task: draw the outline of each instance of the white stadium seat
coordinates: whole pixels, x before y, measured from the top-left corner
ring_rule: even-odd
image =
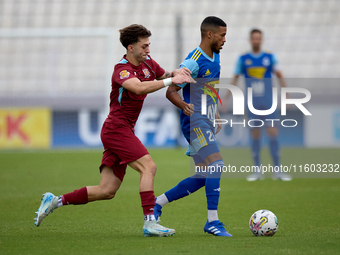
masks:
[[[114,60],[110,60],[114,65],[125,51],[118,41],[118,29],[133,23],[140,23],[152,30],[151,45],[151,55],[167,69],[172,69],[178,66],[176,62],[176,15],[182,15],[183,48],[181,57],[184,58],[193,48],[198,46],[200,34],[199,26],[204,16],[213,15],[222,17],[228,24],[227,42],[221,54],[222,76],[231,77],[237,57],[249,49],[249,32],[251,28],[258,27],[264,31],[264,48],[276,53],[280,62],[280,66],[286,77],[340,77],[339,61],[340,57],[340,2],[336,0],[289,0],[285,1],[269,0],[214,0],[185,0],[179,1],[139,0],[101,1],[95,0],[73,1],[36,1],[30,2],[5,0],[0,3],[1,12],[0,21],[1,34],[9,29],[28,28],[92,28],[101,27],[113,29],[115,41],[112,45],[113,49],[108,50],[107,42],[103,37],[79,38],[17,38],[0,37],[0,93],[10,95],[23,92],[27,95],[47,95],[98,94],[105,93],[108,81],[107,52],[112,51]]]

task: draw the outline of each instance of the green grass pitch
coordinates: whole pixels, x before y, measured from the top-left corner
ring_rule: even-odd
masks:
[[[98,167],[101,159],[101,150],[50,150],[46,151],[0,151],[0,254],[146,254],[340,254],[340,178],[318,179],[294,179],[290,182],[275,181],[269,178],[262,181],[250,183],[243,179],[225,178],[221,180],[221,193],[219,209],[219,217],[233,237],[229,238],[217,237],[203,233],[203,227],[207,218],[205,193],[203,189],[183,199],[172,203],[163,208],[162,225],[177,229],[174,237],[158,238],[147,238],[142,235],[143,217],[138,190],[139,174],[128,168],[124,181],[114,200],[94,202],[79,206],[70,205],[58,209],[47,217],[38,228],[34,226],[34,213],[40,205],[41,194],[47,191],[60,195],[88,185],[98,185],[100,178]],[[159,195],[175,185],[182,179],[189,175],[189,159],[183,155],[185,149],[149,149],[158,167],[155,183],[155,196]],[[317,149],[282,149],[282,164],[319,163],[339,163],[339,149]],[[256,237],[249,231],[248,222],[251,214],[260,209],[269,209],[277,215],[279,222],[278,232],[272,237]],[[237,166],[251,164],[249,149],[226,149],[224,161]],[[271,161],[265,150],[262,156],[264,164]]]

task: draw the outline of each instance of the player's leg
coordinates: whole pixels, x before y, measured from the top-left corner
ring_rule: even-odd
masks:
[[[105,166],[104,166],[101,171],[101,180],[99,185],[97,186],[87,186],[88,199],[88,203],[96,200],[103,200],[110,199],[114,198],[114,197],[122,182],[114,173],[113,169],[109,167]],[[64,200],[67,201],[67,199]]]
[[[153,214],[154,200],[155,199],[153,190],[154,180],[157,168],[152,158],[149,154],[148,154],[136,160],[129,163],[128,164],[129,166],[140,173],[140,182],[139,189],[144,215],[148,216]]]
[[[169,203],[170,202],[171,202],[187,196],[195,192],[204,186],[205,184],[206,173],[200,172],[199,172],[194,175],[182,180],[182,181],[178,183],[175,187],[164,193],[165,196]],[[195,166],[204,169],[207,165],[204,163],[196,163]],[[163,204],[160,200],[156,202],[163,206],[167,203]]]
[[[280,153],[279,149],[278,132],[278,128],[274,126],[275,127],[266,127],[266,133],[269,140],[269,148],[272,159],[275,167],[278,167],[280,164]]]
[[[192,193],[193,193],[205,185],[206,172],[199,172],[194,175],[180,181],[176,186],[157,197],[155,203],[154,214],[157,220],[161,216],[162,212],[162,207],[168,203],[179,199],[187,196]],[[183,133],[184,137],[185,137],[189,144],[188,149],[184,155],[191,156],[193,159],[195,164],[195,169],[197,169],[196,167],[200,167],[200,169],[207,166],[203,159],[198,155],[196,149],[190,145],[191,137],[191,132],[186,132],[188,133]]]
[[[182,198],[187,196],[201,188],[205,185],[206,172],[200,171],[194,175],[180,181],[176,186],[157,197],[155,203],[154,214],[157,220],[161,216],[162,212],[162,207],[171,202]],[[194,155],[193,157],[196,167],[199,167],[199,169],[203,169],[207,166],[205,162],[198,155]]]
[[[274,111],[273,113],[265,117],[268,119],[275,120],[277,120],[272,122],[267,122],[266,131],[267,136],[269,141],[269,148],[270,152],[273,162],[276,171],[273,174],[273,179],[279,179],[285,181],[289,181],[293,178],[291,176],[287,174],[280,171],[279,172],[280,158],[280,149],[278,136],[279,134],[279,127],[278,123],[279,119],[278,116],[277,111]]]
[[[136,160],[128,163],[129,166],[140,173],[140,182],[139,189],[141,200],[144,216],[144,221],[143,232],[144,236],[170,236],[174,234],[176,230],[163,227],[157,222],[153,213],[154,208],[155,204],[155,199],[153,187],[155,174],[157,169],[155,164],[151,156],[147,154]]]
[[[261,128],[252,128],[250,132],[251,136],[251,150],[253,159],[255,166],[260,166],[260,146],[261,132]]]
[[[256,167],[256,172],[253,173],[248,176],[247,175],[247,180],[250,181],[255,181],[263,178],[260,167],[260,154],[261,146],[260,142],[261,138],[261,128],[256,127],[255,129],[254,127],[250,129],[250,134],[251,152],[254,163],[254,164],[257,168]]]
[[[204,232],[218,236],[233,236],[227,232],[224,227],[224,224],[219,220],[217,211],[219,202],[220,192],[220,181],[221,175],[223,171],[224,165],[222,157],[216,142],[214,144],[213,142],[208,145],[202,148],[198,152],[201,158],[205,158],[205,163],[207,164],[209,171],[206,178],[205,187],[207,201],[208,217],[207,221],[204,227]]]
[[[204,227],[204,231],[211,234],[219,236],[232,236],[224,229],[224,225],[219,220],[217,212],[219,202],[220,192],[220,181],[221,175],[225,166],[216,140],[214,136],[214,131],[212,127],[202,122],[199,127],[193,129],[194,133],[193,131],[191,138],[191,144],[194,148],[198,155],[203,159],[207,166],[208,170],[207,176],[205,182],[205,187],[207,202],[208,215],[208,219]]]
[[[274,126],[269,126],[271,127],[266,127],[266,131],[269,141],[269,148],[270,152],[275,168],[275,170],[273,174],[273,179],[277,179],[285,181],[289,181],[293,179],[292,178],[291,176],[285,173],[281,172],[279,167],[280,165],[280,150],[278,138],[278,127]]]
[[[76,205],[85,204],[92,201],[99,200],[108,199],[112,199],[119,188],[121,184],[122,180],[117,177],[114,173],[113,169],[109,167],[105,166],[101,169],[101,180],[99,186],[88,186],[60,196],[55,196],[51,193],[44,193],[41,204],[39,208],[36,213],[35,223],[36,227],[40,225],[43,219],[57,208],[62,206],[71,204]]]
[[[205,158],[205,162],[208,166],[209,172],[205,181],[205,188],[207,201],[208,215],[208,221],[210,222],[218,220],[218,216],[217,212],[219,200],[220,192],[220,179],[224,165],[222,157],[216,144],[211,144],[204,147],[198,152],[200,156]]]
[[[42,220],[55,209],[61,206],[71,204],[77,205],[81,204],[85,204],[91,201],[113,198],[121,183],[124,177],[126,168],[126,164],[121,164],[121,158],[114,151],[115,148],[120,147],[119,144],[121,136],[113,125],[105,122],[103,125],[101,132],[101,137],[105,150],[103,154],[102,161],[100,168],[101,174],[101,181],[98,186],[86,187],[74,191],[57,197],[50,193],[45,193],[40,206],[37,212],[37,216],[35,219],[35,223],[38,227]]]

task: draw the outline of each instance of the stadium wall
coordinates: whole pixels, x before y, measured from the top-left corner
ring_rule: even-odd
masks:
[[[0,148],[28,148],[101,147],[99,135],[101,124],[107,113],[110,78],[114,64],[122,56],[124,49],[119,43],[119,29],[132,23],[142,23],[152,31],[152,55],[167,71],[175,68],[198,43],[200,39],[199,25],[205,16],[214,15],[222,17],[228,24],[227,42],[221,54],[221,77],[231,77],[238,56],[249,49],[249,32],[252,27],[257,27],[263,30],[265,36],[264,49],[272,51],[276,54],[285,78],[313,78],[340,77],[340,50],[339,15],[340,5],[338,0],[303,0],[299,1],[257,0],[214,0],[215,8],[211,8],[211,0],[161,1],[157,0],[143,1],[130,0],[116,1],[87,0],[83,1],[33,1],[26,3],[18,1],[5,0],[0,2],[1,15],[0,24]],[[313,100],[317,99],[319,104],[311,107],[313,118],[301,116],[297,110],[289,112],[299,121],[296,128],[280,128],[280,138],[282,146],[338,147],[340,138],[339,102],[340,90],[337,81],[327,84],[323,82],[309,82],[306,86],[311,92]],[[181,135],[178,122],[178,113],[165,98],[163,90],[149,95],[136,128],[136,134],[148,146],[185,146],[186,142]],[[241,127],[229,128],[225,125],[217,137],[221,146],[247,146],[249,142],[249,131]],[[176,30],[178,17],[182,20],[180,31]],[[181,4],[181,12],[177,9]]]
[[[0,149],[43,148],[101,148],[100,132],[102,124],[106,117],[106,110],[92,110],[88,109],[70,110],[53,110],[46,108],[1,108],[0,113]],[[298,123],[296,127],[284,127],[279,124],[280,134],[279,138],[282,146],[289,147],[340,147],[340,106],[314,106],[309,109],[314,116],[305,116],[299,111],[289,111],[284,119],[294,119]],[[186,142],[180,130],[178,112],[175,108],[154,107],[146,106],[142,111],[135,129],[136,134],[146,147],[169,147],[186,146]],[[229,124],[224,124],[220,132],[216,137],[221,147],[240,147],[249,146],[249,129],[238,123],[231,128]],[[242,124],[244,118],[233,116],[229,114],[222,114],[220,118]],[[262,143],[267,145],[267,137],[263,136]]]
[[[0,109],[0,148],[4,149],[23,148],[69,148],[90,147],[95,148],[102,147],[100,136],[101,127],[106,115],[103,110],[89,110],[85,109],[75,110],[52,110],[45,108],[38,108],[34,109],[24,108],[12,109]],[[178,111],[174,108],[146,107],[143,110],[137,123],[135,131],[140,140],[148,147],[167,147],[186,146],[186,142],[181,133],[179,125]],[[221,146],[227,147],[242,146],[249,146],[249,130],[241,125],[232,127],[224,125],[217,138]],[[303,116],[297,112],[291,113],[300,125],[294,128],[294,132],[287,128],[281,128],[281,133],[280,138],[283,146],[304,146],[303,132],[304,122]],[[229,115],[223,115],[220,117],[228,119],[232,118],[236,122],[242,122],[242,118],[236,118]]]

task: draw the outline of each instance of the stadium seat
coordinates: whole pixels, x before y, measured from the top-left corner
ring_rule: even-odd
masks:
[[[116,33],[114,38],[118,38],[118,29],[132,23],[141,23],[153,31],[151,55],[167,69],[172,69],[176,67],[175,27],[176,15],[182,15],[183,32],[182,53],[184,58],[199,42],[199,24],[206,15],[220,15],[228,24],[227,42],[222,53],[221,62],[224,77],[231,77],[237,56],[249,49],[248,39],[250,29],[256,26],[263,29],[265,37],[264,48],[276,53],[283,71],[286,77],[340,77],[339,59],[340,29],[340,3],[336,0],[289,0],[285,1],[267,0],[232,0],[228,1],[220,0],[213,1],[217,10],[211,12],[211,0],[161,1],[153,0],[149,1],[143,0],[97,1],[93,0],[60,2],[55,0],[29,3],[6,0],[1,2],[1,29],[34,28],[62,28],[101,27],[112,28]],[[24,91],[26,95],[44,96],[49,95],[79,95],[88,93],[97,94],[105,93],[107,84],[108,70],[105,66],[107,62],[107,41],[99,37],[82,39],[68,38],[33,38],[23,37],[10,39],[0,36],[0,53],[0,93],[8,95]],[[118,61],[124,49],[115,41],[112,58],[114,63]]]

